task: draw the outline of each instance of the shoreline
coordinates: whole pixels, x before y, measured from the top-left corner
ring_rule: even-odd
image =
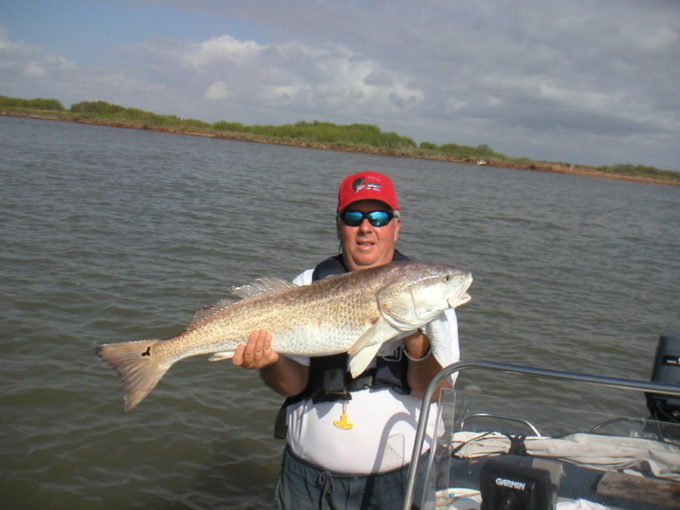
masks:
[[[489,166],[548,173],[556,173],[586,177],[602,178],[661,185],[680,186],[680,180],[675,181],[658,178],[605,172],[589,166],[572,164],[554,163],[535,161],[526,164],[493,160],[483,164],[473,161],[440,155],[412,154],[413,153],[382,151],[375,149],[347,146],[338,146],[316,142],[287,139],[281,139],[246,133],[187,130],[148,124],[137,124],[128,122],[95,120],[84,118],[62,118],[58,115],[46,114],[0,111],[1,116],[46,120],[130,129],[152,131],[171,134],[241,141],[256,143],[262,143],[321,150],[327,150],[419,159],[424,159],[454,163],[473,165],[482,167]]]

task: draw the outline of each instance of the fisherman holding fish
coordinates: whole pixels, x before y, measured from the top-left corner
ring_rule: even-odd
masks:
[[[264,382],[287,399],[277,420],[276,435],[287,440],[277,492],[277,509],[338,508],[400,508],[420,411],[420,397],[437,371],[459,358],[455,307],[469,302],[470,273],[445,265],[410,261],[395,248],[401,225],[397,195],[390,178],[375,172],[363,172],[344,178],[339,189],[336,226],[342,252],[299,275],[293,283],[269,276],[230,290],[241,301],[225,300],[199,310],[185,329],[174,337],[102,344],[95,352],[116,371],[123,384],[125,409],[130,412],[144,400],[175,363],[191,356],[210,355],[209,361],[232,359],[233,365],[259,370]],[[428,454],[436,429],[436,405],[429,405],[429,430],[422,454]]]
[[[316,357],[278,354],[273,347],[274,335],[266,330],[255,330],[233,355],[232,364],[249,369],[258,369],[263,381],[275,391],[287,398],[277,420],[277,435],[286,440],[276,497],[276,508],[295,510],[317,508],[347,509],[370,508],[389,509],[402,507],[408,468],[415,438],[422,394],[430,381],[442,367],[459,360],[457,321],[453,308],[448,308],[422,327],[377,346],[367,358],[371,364],[359,374],[349,368],[347,353]],[[365,270],[408,259],[396,249],[401,223],[397,193],[391,178],[376,172],[366,171],[347,176],[341,183],[338,193],[336,228],[341,245],[341,253],[300,274],[293,282],[298,285],[308,285],[334,274]],[[437,425],[435,405],[431,405],[428,435],[423,454],[430,449]]]

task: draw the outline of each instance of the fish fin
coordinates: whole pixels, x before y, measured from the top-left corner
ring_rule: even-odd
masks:
[[[248,284],[231,288],[229,292],[243,299],[249,299],[264,295],[281,291],[286,289],[297,288],[298,286],[291,282],[275,277],[262,277]]]
[[[376,344],[368,345],[349,357],[349,364],[350,372],[353,378],[363,373],[377,354],[381,346],[381,342]]]
[[[201,321],[207,317],[215,313],[223,310],[228,307],[232,305],[235,301],[231,299],[222,299],[215,303],[201,308],[195,312],[189,324],[193,324]]]
[[[172,364],[165,361],[156,351],[156,346],[164,340],[142,340],[136,341],[100,345],[95,352],[116,371],[123,384],[125,407],[125,411],[131,411],[151,392]]]
[[[377,293],[376,297],[378,308],[383,318],[395,328],[404,331],[413,329],[419,327],[422,323],[417,316],[415,303],[411,292],[406,292],[400,287],[393,284],[382,289]]]
[[[368,346],[375,344],[379,345],[392,338],[400,332],[395,329],[387,322],[382,318],[378,318],[358,339],[350,348],[347,352],[351,355],[357,354],[361,350]]]
[[[230,359],[234,356],[235,352],[236,351],[226,351],[224,352],[220,352],[214,353],[207,359],[210,361],[220,361],[228,359]]]

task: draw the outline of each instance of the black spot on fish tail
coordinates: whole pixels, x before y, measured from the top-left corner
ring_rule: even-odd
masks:
[[[123,384],[125,406],[126,412],[134,409],[153,389],[172,364],[172,362],[164,358],[162,351],[156,352],[154,346],[163,340],[139,340],[141,341],[125,342],[100,345],[97,350],[98,355],[111,366],[117,373]]]

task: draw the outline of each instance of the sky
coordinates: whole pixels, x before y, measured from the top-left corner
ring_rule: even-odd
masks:
[[[340,124],[365,123],[412,138],[417,143],[484,145],[509,156],[591,165],[640,164],[680,171],[680,0],[335,0],[0,0],[0,96],[58,98],[67,108],[81,101],[98,100],[186,118],[273,125],[316,120]]]

